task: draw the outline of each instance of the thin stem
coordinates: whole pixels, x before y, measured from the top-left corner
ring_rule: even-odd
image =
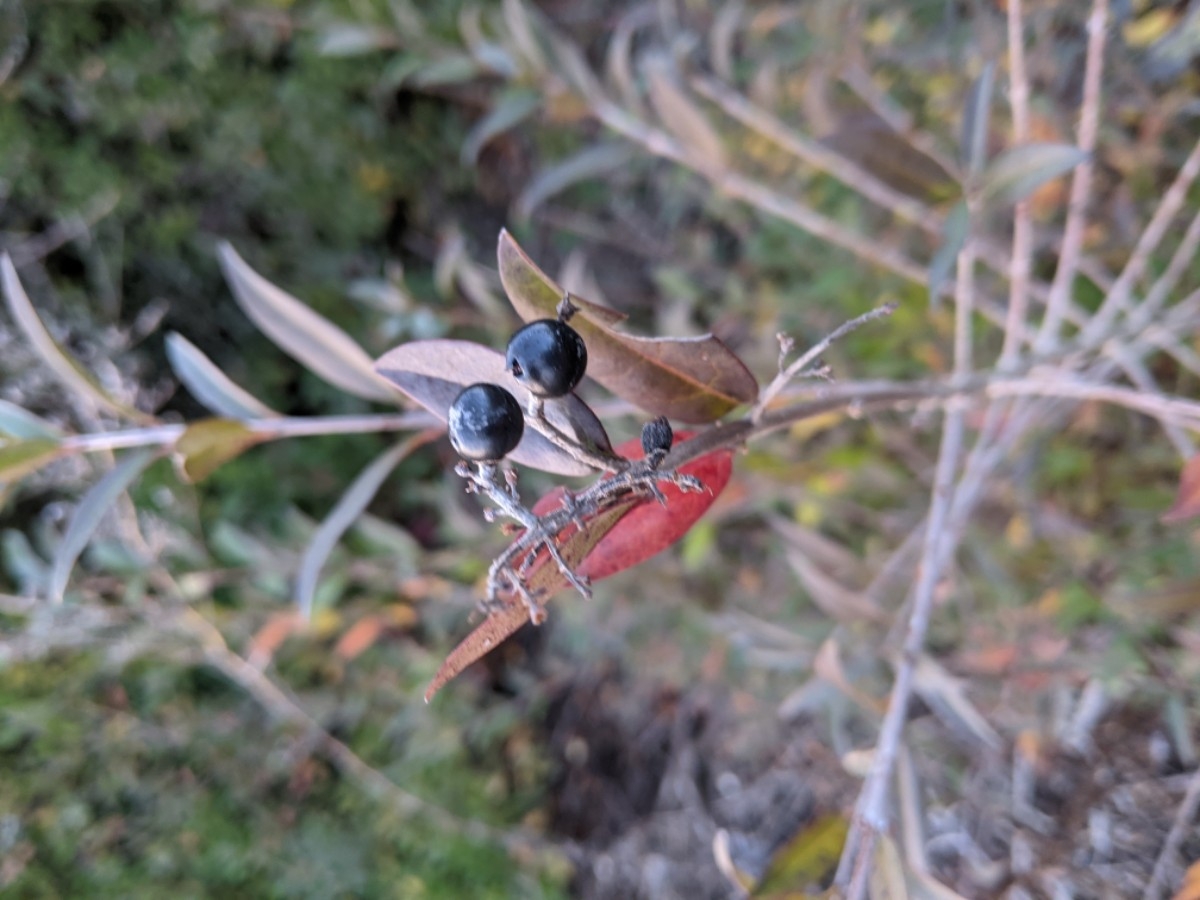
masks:
[[[420,411],[395,414],[274,418],[245,420],[241,423],[251,432],[268,440],[294,437],[399,431],[437,426],[438,421],[432,414]],[[60,446],[68,452],[99,452],[146,446],[170,446],[176,443],[191,425],[185,424],[168,424],[148,427],[70,436],[63,439]]]
[[[1095,0],[1086,25],[1089,37],[1085,64],[1084,87],[1077,144],[1088,156],[1075,170],[1071,186],[1067,216],[1058,264],[1052,284],[1044,319],[1035,344],[1035,349],[1044,352],[1056,345],[1070,301],[1086,224],[1087,205],[1090,201],[1093,170],[1092,154],[1095,148],[1100,114],[1101,79],[1108,18],[1108,0]]]
[[[785,369],[782,369],[769,385],[760,392],[759,398],[751,412],[750,419],[754,424],[760,422],[766,409],[787,384],[805,371],[808,366],[816,361],[835,342],[851,332],[872,321],[889,316],[897,309],[897,303],[888,303],[844,323],[812,347]]]
[[[1127,263],[1092,320],[1084,330],[1083,338],[1085,343],[1104,333],[1120,313],[1128,311],[1128,299],[1136,282],[1142,277],[1152,254],[1156,250],[1185,201],[1190,187],[1200,173],[1200,140],[1194,146],[1150,221],[1142,232]]]
[[[1033,232],[1028,200],[1022,200],[1016,204],[1014,211],[1013,245],[1011,254],[1009,303],[999,364],[1001,370],[1011,369],[1014,365],[1021,346],[1021,338],[1026,327]],[[1029,92],[1024,53],[1024,33],[1021,0],[1009,0],[1007,13],[1010,87],[1010,103],[1012,108],[1014,145],[1020,146],[1029,139]]]
[[[965,435],[965,417],[962,401],[950,402],[943,428],[923,548],[902,655],[897,666],[896,677],[878,739],[872,765],[860,795],[852,830],[839,865],[838,882],[847,885],[846,898],[856,900],[866,896],[868,876],[878,836],[887,829],[889,788],[899,748],[918,659],[922,652],[932,610],[934,593],[943,568],[943,545],[953,546],[958,539],[945,528],[954,499],[955,479]],[[967,378],[971,368],[975,254],[970,235],[958,257],[956,288],[955,378],[961,381]]]
[[[1143,894],[1143,900],[1157,900],[1161,897],[1168,869],[1174,863],[1180,846],[1191,829],[1197,813],[1200,808],[1200,768],[1196,768],[1189,781],[1187,790],[1174,819],[1171,828],[1153,868],[1152,874]]]

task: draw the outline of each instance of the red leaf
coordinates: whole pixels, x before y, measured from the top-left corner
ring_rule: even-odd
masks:
[[[1169,524],[1185,521],[1200,514],[1200,455],[1196,455],[1186,463],[1181,474],[1179,489],[1174,503],[1170,509],[1161,516],[1161,522]]]
[[[697,477],[709,490],[699,493],[684,492],[673,484],[660,485],[668,503],[665,507],[653,500],[608,510],[588,521],[582,533],[571,523],[558,535],[561,554],[583,575],[596,582],[640,563],[680,540],[712,504],[730,480],[732,468],[732,451],[723,450],[705,455],[680,468],[681,472]],[[425,692],[426,703],[442,687],[472,663],[488,653],[530,620],[527,608],[518,599],[509,596],[507,606],[493,612],[448,655]],[[543,601],[568,585],[556,566],[548,565],[548,554],[543,551],[530,569],[528,585],[542,594]],[[559,486],[543,497],[532,508],[540,516],[558,507],[565,490]],[[635,439],[616,448],[617,453],[633,460],[643,456],[640,440]],[[691,436],[685,431],[676,435],[679,441]]]

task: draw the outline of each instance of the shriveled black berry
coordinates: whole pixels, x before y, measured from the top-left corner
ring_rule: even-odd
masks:
[[[518,330],[509,341],[506,353],[506,367],[522,385],[537,397],[548,398],[561,397],[573,390],[585,373],[587,365],[587,351],[583,340],[573,328],[564,322],[553,319],[543,319],[531,323]]]
[[[673,431],[666,417],[660,416],[645,424],[642,429],[641,440],[645,456],[651,463],[652,467],[656,466],[671,449],[673,442]]]
[[[524,432],[524,417],[519,402],[504,388],[488,383],[475,383],[462,390],[451,405],[448,416],[448,430],[451,443],[456,452],[464,459],[481,462],[493,462],[502,459],[518,445]]]

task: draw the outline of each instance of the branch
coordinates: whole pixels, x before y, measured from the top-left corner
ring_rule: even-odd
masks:
[[[1091,156],[1095,148],[1099,120],[1101,80],[1108,14],[1108,0],[1095,0],[1087,24],[1089,38],[1085,65],[1084,88],[1077,144],[1089,156],[1076,169],[1073,176],[1058,266],[1052,283],[1045,316],[1035,344],[1035,349],[1045,352],[1056,344],[1070,301],[1086,224],[1087,205],[1090,201],[1093,166]]]
[[[888,828],[888,790],[900,745],[918,659],[921,655],[932,611],[934,594],[943,566],[942,545],[955,546],[958,536],[945,530],[955,491],[955,479],[965,434],[965,418],[962,402],[954,402],[947,409],[940,447],[924,542],[903,651],[869,773],[861,792],[850,834],[839,865],[837,883],[847,885],[847,900],[857,900],[866,896],[868,876],[878,836]],[[968,377],[971,368],[975,254],[973,240],[969,234],[958,259],[956,287],[955,377],[961,381]]]

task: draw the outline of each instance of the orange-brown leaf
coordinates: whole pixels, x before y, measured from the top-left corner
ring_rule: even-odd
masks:
[[[378,615],[367,615],[355,622],[340,638],[335,646],[334,651],[341,658],[348,661],[352,660],[372,646],[384,631],[385,623],[382,617]]]
[[[1185,465],[1181,474],[1179,487],[1174,504],[1161,518],[1161,522],[1169,524],[1185,521],[1200,515],[1200,453],[1190,459]]]

